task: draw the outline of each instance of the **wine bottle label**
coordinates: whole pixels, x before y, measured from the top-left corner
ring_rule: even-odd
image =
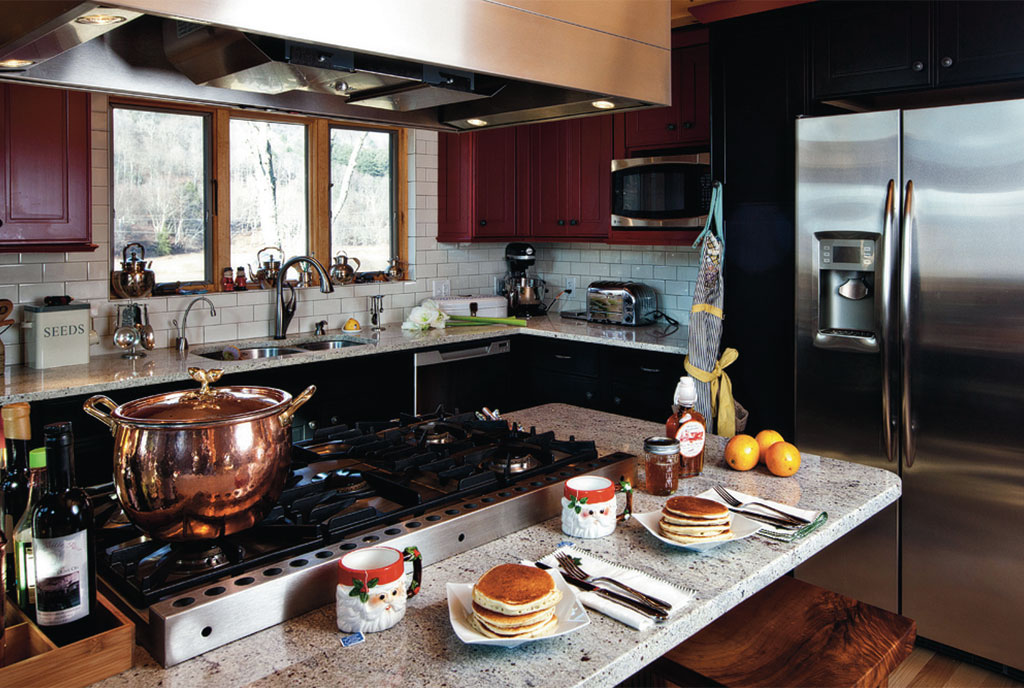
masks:
[[[36,603],[37,621],[39,625],[48,626],[60,625],[86,617],[90,612],[89,608],[87,531],[83,530],[67,536],[52,538],[34,537],[33,546],[36,574]]]
[[[680,443],[680,455],[684,457],[692,457],[698,455],[704,447],[705,441],[705,427],[699,422],[695,420],[682,423],[676,434],[676,438]]]
[[[17,538],[15,544],[15,567],[16,583],[19,593],[19,604],[23,598],[30,605],[35,605],[35,568],[33,548],[33,543],[31,539]]]

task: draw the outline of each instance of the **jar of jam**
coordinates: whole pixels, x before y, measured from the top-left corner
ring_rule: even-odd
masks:
[[[678,489],[679,469],[679,442],[672,438],[655,436],[646,438],[644,442],[645,474],[645,490],[650,494],[656,496],[665,496],[673,493]]]
[[[692,377],[685,376],[680,378],[674,397],[676,411],[666,421],[666,434],[679,442],[680,462],[680,477],[685,478],[700,475],[703,469],[703,464],[706,436],[706,424],[704,416],[694,408],[697,397],[695,383]]]

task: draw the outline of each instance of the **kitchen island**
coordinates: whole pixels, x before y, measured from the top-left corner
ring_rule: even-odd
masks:
[[[614,686],[845,534],[900,496],[900,478],[891,472],[806,454],[799,472],[791,478],[776,478],[760,467],[744,473],[729,470],[722,460],[723,438],[710,437],[703,475],[681,482],[679,494],[698,494],[716,484],[793,505],[828,511],[828,522],[805,538],[790,544],[755,536],[699,553],[661,545],[635,520],[621,525],[613,535],[597,540],[575,542],[597,556],[634,567],[699,592],[695,600],[656,628],[641,633],[592,611],[590,625],[571,635],[529,643],[513,649],[463,645],[449,626],[445,582],[471,583],[494,564],[543,557],[569,538],[562,534],[557,517],[427,567],[422,592],[410,600],[405,619],[390,631],[367,635],[365,642],[342,648],[331,604],[164,670],[141,648],[136,648],[136,667],[96,685],[108,688],[123,686],[203,687],[336,685],[349,686]],[[595,440],[600,456],[620,450],[640,455],[643,437],[663,433],[662,425],[557,403],[506,414],[525,425],[552,430],[559,436]],[[635,491],[635,508],[639,512],[657,509],[665,500]]]
[[[191,382],[188,370],[192,367],[223,368],[226,374],[394,352],[408,351],[517,335],[533,336],[676,354],[687,354],[688,330],[686,326],[666,329],[664,324],[636,327],[595,324],[553,316],[532,317],[525,328],[498,325],[461,327],[420,331],[402,331],[400,324],[392,324],[379,334],[366,331],[356,334],[333,330],[325,335],[297,334],[276,342],[271,336],[258,338],[194,345],[183,357],[173,348],[152,350],[143,359],[127,360],[116,354],[94,356],[89,363],[46,369],[35,369],[20,365],[5,367],[0,390],[0,405],[16,402],[29,402],[83,394],[108,393],[115,390],[179,381]],[[295,355],[243,360],[214,360],[200,355],[206,353],[220,354],[227,346],[238,348],[265,346],[292,347],[298,344],[339,338],[351,340],[359,344],[338,349],[305,352]]]

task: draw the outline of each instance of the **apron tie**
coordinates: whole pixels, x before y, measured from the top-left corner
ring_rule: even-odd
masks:
[[[716,419],[716,433],[725,437],[733,437],[736,432],[736,418],[735,403],[733,398],[731,381],[724,369],[737,360],[739,352],[733,348],[726,348],[712,371],[708,372],[698,367],[690,362],[688,355],[684,358],[684,367],[688,374],[702,382],[710,384],[710,395],[712,407],[712,414]]]

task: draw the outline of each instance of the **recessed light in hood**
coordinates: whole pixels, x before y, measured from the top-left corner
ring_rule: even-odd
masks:
[[[0,28],[0,58],[35,59],[15,52],[34,45],[42,35],[75,27],[109,32],[87,42],[78,41],[19,73],[0,72],[2,78],[107,92],[302,113],[441,130],[473,129],[596,114],[596,102],[608,102],[621,111],[670,102],[670,35],[669,0],[648,0],[640,13],[619,0],[590,0],[586,3],[544,3],[533,0],[385,0],[317,3],[317,13],[284,11],[278,3],[233,0],[123,0],[101,7],[95,2],[19,2],[0,0],[0,16],[16,18],[12,27]],[[99,14],[127,17],[119,24],[99,26],[76,23],[76,19]],[[54,10],[49,20],[21,21],[28,5],[37,15],[42,8]]]

